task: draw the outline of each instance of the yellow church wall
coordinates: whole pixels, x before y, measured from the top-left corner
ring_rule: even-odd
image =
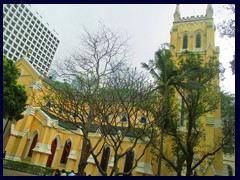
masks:
[[[221,161],[223,162],[223,151],[221,150],[215,154],[214,157],[215,161],[214,162],[214,166],[217,170],[222,171],[223,171],[223,163],[220,163],[218,162]],[[214,142],[215,148],[219,147],[221,142],[222,142],[222,129],[220,128],[215,128],[214,133],[214,137],[215,141]]]
[[[16,152],[16,148],[14,147],[17,147],[19,143],[17,143],[17,137],[15,136],[10,136],[10,139],[9,137],[7,145],[5,149],[10,156],[14,155]]]
[[[57,122],[50,118],[39,109],[35,108],[35,112],[26,114],[23,119],[13,124],[14,124],[14,134],[11,135],[5,148],[10,158],[29,162],[43,166],[45,166],[50,153],[50,148],[53,140],[57,137],[57,147],[51,168],[55,168],[78,171],[78,166],[81,155],[81,150],[83,139],[82,135],[78,135],[57,126]],[[216,56],[218,61],[218,47],[215,47],[214,40],[215,27],[211,18],[207,20],[198,22],[197,21],[189,22],[174,22],[171,34],[171,43],[176,47],[175,52],[178,53],[182,51],[183,37],[184,33],[188,34],[188,50],[201,53],[206,62],[209,56]],[[18,83],[23,84],[26,88],[29,97],[28,102],[32,107],[36,107],[38,105],[31,98],[33,94],[37,100],[43,96],[41,89],[35,89],[31,87],[32,83],[37,81],[41,82],[43,91],[46,91],[47,84],[44,81],[42,76],[34,71],[24,59],[22,59],[16,62],[16,67],[22,69],[22,74],[18,79]],[[216,111],[200,119],[204,126],[203,130],[206,135],[199,143],[201,145],[209,145],[217,147],[216,140],[222,137],[222,130],[219,124],[221,117],[220,109],[217,109]],[[152,147],[150,145],[139,162],[147,164],[151,166],[152,175],[157,175],[158,162],[151,152]],[[36,132],[38,132],[38,140],[37,142],[40,148],[35,151],[30,159],[25,159],[29,149],[31,139]],[[70,140],[72,144],[70,154],[66,165],[60,163],[61,158],[65,144],[68,139]],[[223,169],[222,156],[222,152],[221,151],[213,157],[214,168],[220,171]],[[167,154],[169,158],[173,158],[173,154],[171,154],[171,150],[173,143],[170,137],[164,137],[164,150]],[[172,176],[176,174],[173,169],[169,168],[164,160],[162,160],[161,175],[164,176]],[[86,174],[96,175],[100,175],[96,166],[94,163],[88,162],[86,169]],[[140,155],[145,145],[139,142],[134,149],[135,160]],[[119,153],[126,150],[132,146],[132,142],[127,137],[121,146]],[[113,149],[110,148],[110,154],[107,171],[108,175],[112,169],[111,165],[113,158]],[[89,136],[93,145],[99,140],[97,133],[89,133]],[[198,175],[215,175],[209,165],[206,172],[198,171]],[[118,163],[119,171],[123,171],[125,163],[125,157],[122,157]],[[201,48],[196,48],[196,36],[199,32],[201,35]],[[132,175],[142,176],[143,175],[148,175],[137,171],[138,167],[133,170]],[[208,163],[208,159],[201,164],[201,169],[204,169]],[[207,148],[197,147],[195,151],[207,151]],[[98,159],[100,164],[102,156],[102,152],[101,151]],[[141,111],[132,120],[141,116]],[[94,151],[96,152],[100,152],[100,146]],[[218,77],[214,83],[219,84]],[[152,118],[150,114],[148,117],[151,122]],[[176,94],[176,101],[180,101],[179,100]],[[22,132],[24,136],[19,136]],[[175,61],[178,59],[175,55]],[[123,126],[127,126],[126,122]],[[46,152],[41,152],[42,150]]]
[[[31,98],[32,89],[31,85],[36,81],[41,81],[41,77],[42,78],[40,74],[35,72],[32,68],[32,66],[23,58],[22,58],[17,61],[16,60],[15,66],[16,64],[17,69],[21,69],[21,76],[17,79],[17,83],[24,85],[25,89],[27,92],[28,98],[27,103],[30,104],[32,103],[32,96]]]

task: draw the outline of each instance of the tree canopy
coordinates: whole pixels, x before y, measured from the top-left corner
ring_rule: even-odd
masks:
[[[184,51],[177,57],[176,64],[173,63],[173,57],[174,51],[171,51],[165,47],[157,51],[155,61],[150,61],[150,65],[142,64],[155,78],[157,85],[156,89],[159,93],[159,98],[162,105],[167,107],[157,109],[159,115],[166,113],[169,115],[173,114],[170,119],[165,116],[164,122],[170,126],[160,126],[161,140],[171,138],[173,141],[171,148],[164,149],[161,154],[163,144],[157,140],[153,142],[153,146],[156,151],[152,152],[159,158],[159,162],[163,158],[167,165],[176,171],[177,175],[181,175],[183,167],[186,162],[186,175],[189,176],[197,166],[201,164],[206,158],[218,152],[222,147],[221,141],[218,147],[212,147],[212,150],[200,151],[196,152],[196,148],[200,145],[204,147],[204,127],[201,121],[202,118],[213,112],[220,107],[220,99],[218,79],[221,70],[219,62],[213,57],[212,57],[205,62],[202,56],[188,51]],[[169,101],[170,90],[170,89],[174,89],[176,93],[173,96],[179,100],[175,106],[172,101],[170,104],[164,101],[165,95]],[[174,111],[179,112],[177,116],[173,113]],[[174,157],[169,156],[170,151]],[[171,111],[165,111],[170,108],[171,106]],[[165,131],[163,137],[163,131]],[[205,144],[206,148],[208,145]]]
[[[126,38],[104,26],[100,26],[99,31],[92,33],[86,29],[81,40],[82,47],[75,52],[70,54],[70,57],[65,60],[63,64],[59,65],[58,73],[65,79],[65,83],[56,83],[42,89],[43,98],[35,98],[40,107],[46,111],[59,117],[66,120],[74,126],[81,129],[83,138],[81,155],[78,167],[78,173],[82,175],[86,167],[88,158],[91,155],[100,173],[104,176],[110,176],[129,175],[141,159],[150,144],[150,140],[154,129],[152,124],[147,119],[154,100],[156,99],[152,93],[152,88],[146,76],[133,69],[127,67],[126,63],[128,51]],[[136,156],[134,162],[127,169],[123,170],[119,169],[120,163],[141,141],[141,147],[143,147]],[[111,155],[114,159],[112,170],[110,172],[101,165],[100,157],[106,146],[111,147]],[[90,137],[92,127],[96,127],[95,132],[99,137],[96,141]],[[126,139],[132,140],[126,149],[122,149]],[[142,117],[144,122],[139,122]]]
[[[236,95],[225,92],[221,92],[221,113],[223,124],[223,130],[224,136],[228,137],[227,138],[226,142],[227,142],[223,149],[224,153],[232,153],[234,152],[235,144],[235,96]]]
[[[13,121],[13,119],[17,120],[21,119],[23,116],[21,113],[25,110],[27,98],[27,94],[25,90],[24,86],[17,84],[17,78],[19,77],[17,68],[15,66],[13,61],[3,56],[3,95],[4,93],[3,102],[3,117]]]

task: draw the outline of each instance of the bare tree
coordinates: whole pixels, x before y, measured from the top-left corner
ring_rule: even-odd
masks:
[[[123,66],[127,58],[127,39],[122,39],[121,35],[115,33],[103,25],[101,25],[98,32],[93,33],[89,32],[86,28],[84,28],[85,34],[81,39],[81,49],[71,54],[71,57],[65,61],[63,65],[59,66],[60,75],[68,79],[74,80],[77,85],[80,81],[80,88],[84,93],[84,100],[85,107],[87,103],[88,109],[82,109],[82,115],[81,119],[83,123],[83,130],[84,136],[88,136],[89,127],[93,123],[94,117],[94,111],[92,105],[96,100],[98,93],[99,88],[103,85],[108,75],[109,75],[121,69]],[[79,169],[81,175],[85,168],[87,159],[84,155],[87,145],[87,140],[88,139],[84,138],[82,150],[81,159],[79,165]],[[84,119],[87,115],[87,121]]]
[[[225,19],[222,23],[221,22],[218,26],[218,30],[220,31],[220,35],[221,37],[234,38],[235,40],[235,17],[233,17],[233,18],[226,21]],[[223,8],[227,10],[232,14],[235,15],[235,4],[227,4],[229,5],[225,5]],[[230,61],[231,68],[232,70],[232,74],[235,74],[235,53],[234,51],[233,59],[234,60]]]
[[[43,96],[39,97],[35,96],[38,104],[47,111],[65,120],[82,131],[83,140],[81,156],[78,169],[80,175],[83,175],[89,156],[92,155],[96,165],[102,175],[129,175],[136,166],[138,162],[144,154],[151,141],[153,130],[152,124],[147,118],[149,115],[149,108],[153,105],[154,95],[146,77],[126,67],[125,61],[127,60],[127,39],[123,40],[121,36],[113,32],[101,24],[100,30],[95,33],[91,33],[85,28],[85,34],[82,38],[82,48],[78,51],[74,52],[63,64],[59,65],[58,73],[65,79],[63,83],[57,82],[55,83],[49,82],[46,87],[42,89]],[[118,162],[137,146],[140,141],[143,148],[129,169],[119,172]],[[110,174],[107,174],[106,170],[101,166],[100,159],[100,155],[106,144],[113,149],[114,164]],[[93,129],[98,130],[99,136],[97,142],[93,141],[89,136],[89,132]],[[126,140],[131,141],[126,149],[122,148]],[[143,123],[139,122],[139,116],[146,118]],[[124,120],[119,119],[121,116]]]
[[[98,101],[94,103],[94,109],[97,115],[95,124],[99,125],[100,137],[94,145],[89,137],[87,140],[90,145],[90,153],[94,159],[99,171],[103,175],[117,176],[120,175],[130,175],[133,169],[137,166],[138,162],[144,154],[150,144],[153,134],[153,121],[150,121],[151,114],[150,113],[151,107],[154,106],[154,102],[155,98],[152,92],[152,87],[148,85],[146,78],[133,70],[128,70],[123,73],[117,73],[110,77],[105,87],[100,90],[98,97],[99,97]],[[109,175],[106,173],[100,164],[100,158],[98,158],[100,154],[99,148],[102,150],[106,144],[112,149],[112,155],[114,160],[112,169]],[[134,149],[139,143],[143,147],[141,151],[139,148],[136,156],[129,169],[124,169],[120,172],[119,161]],[[124,143],[126,146],[126,141],[130,141],[127,146],[127,148],[124,148]]]

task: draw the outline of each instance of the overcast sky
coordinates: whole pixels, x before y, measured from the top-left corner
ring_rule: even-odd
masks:
[[[143,62],[148,62],[149,59],[153,59],[155,51],[159,48],[162,43],[170,43],[170,32],[173,21],[173,16],[176,6],[175,4],[120,4],[116,5],[100,4],[92,5],[94,4],[31,4],[34,10],[38,12],[43,18],[43,20],[49,23],[51,28],[55,30],[59,35],[60,43],[54,58],[54,64],[62,60],[70,54],[68,53],[79,45],[81,35],[83,32],[82,26],[86,27],[91,31],[97,30],[100,21],[115,32],[120,32],[125,34],[130,37],[129,43],[131,47],[130,52],[129,52],[132,56],[130,64],[140,70],[142,70],[140,63]],[[235,75],[232,75],[229,62],[231,61],[235,50],[235,39],[229,40],[220,38],[217,29],[216,32],[215,46],[220,46],[220,61],[226,69],[224,82],[221,82],[221,88],[228,92],[235,93]],[[205,15],[207,6],[207,4],[193,4],[189,5],[185,4],[180,4],[180,12],[182,17],[201,15]],[[224,20],[235,17],[222,8],[223,5],[213,4],[214,14],[214,21],[216,25]]]

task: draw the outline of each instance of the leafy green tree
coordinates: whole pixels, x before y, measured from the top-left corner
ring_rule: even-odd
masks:
[[[16,81],[19,76],[17,68],[15,66],[13,61],[8,59],[4,56],[3,57],[3,96],[4,94],[3,101],[3,118],[4,118],[8,120],[18,120],[24,117],[21,113],[25,110],[27,98],[27,94],[25,90],[24,86],[17,84],[17,81]]]
[[[156,122],[156,126],[161,130],[159,146],[155,146],[155,148],[159,150],[158,159],[158,170],[157,175],[160,176],[161,172],[162,157],[163,147],[163,142],[165,130],[168,126],[171,126],[170,123],[173,118],[174,114],[173,105],[173,99],[174,95],[173,86],[173,78],[175,77],[176,73],[176,68],[173,62],[172,56],[169,45],[167,44],[163,44],[159,50],[155,53],[155,59],[149,61],[149,64],[143,63],[141,63],[143,68],[147,70],[152,75],[155,80],[156,86],[155,90],[157,90],[159,96],[158,99],[159,103],[152,109],[153,111],[154,118]],[[156,141],[154,144],[158,144]]]
[[[168,134],[174,141],[172,149],[172,153],[175,155],[174,160],[166,155],[163,155],[163,159],[176,171],[179,176],[181,175],[184,163],[186,163],[186,176],[190,176],[192,173],[206,158],[215,154],[223,148],[223,140],[219,141],[217,146],[209,148],[206,144],[202,143],[205,136],[204,127],[201,122],[200,119],[208,114],[213,112],[219,108],[220,104],[220,91],[218,82],[218,78],[221,71],[219,62],[212,57],[205,63],[200,54],[195,54],[185,50],[178,58],[178,64],[177,75],[174,84],[174,88],[180,96],[184,109],[183,117],[185,126],[177,125],[176,129],[172,129],[172,131],[168,131]],[[205,146],[206,152],[196,148],[201,145],[201,146]],[[196,71],[188,72],[189,67],[197,70]]]
[[[235,140],[235,96],[236,95],[225,92],[222,92],[220,93],[221,97],[221,113],[223,124],[223,132],[225,137],[227,137],[227,141],[226,139],[227,144],[225,145],[223,149],[224,153],[232,153],[234,152]]]
[[[176,121],[178,112],[178,108],[174,102],[175,100],[175,93],[174,89],[176,85],[177,85],[183,88],[193,87],[198,88],[202,86],[192,81],[188,81],[182,82],[176,80],[183,77],[187,74],[191,74],[195,73],[199,70],[199,66],[194,65],[190,66],[182,71],[177,71],[178,69],[174,63],[172,54],[172,50],[174,47],[166,43],[161,46],[161,47],[155,54],[155,59],[148,62],[150,64],[142,63],[142,67],[149,71],[149,73],[153,76],[155,80],[156,86],[155,90],[157,90],[158,94],[158,105],[153,108],[153,112],[156,124],[156,125],[160,130],[161,134],[160,135],[159,144],[156,140],[152,144],[154,148],[158,150],[159,154],[157,155],[158,159],[158,170],[157,175],[160,176],[161,170],[161,163],[163,155],[163,148],[164,134],[168,134],[168,131],[173,132],[177,127]]]
[[[219,143],[219,146],[213,147],[205,152],[194,152],[201,141],[204,141],[204,131],[203,126],[199,120],[208,113],[210,113],[219,108],[220,100],[219,90],[218,79],[220,71],[220,64],[212,57],[206,64],[200,55],[197,55],[187,51],[183,52],[178,58],[176,62],[178,62],[177,66],[175,66],[172,60],[172,56],[170,52],[175,53],[169,49],[162,48],[157,52],[155,61],[150,61],[149,65],[142,64],[144,68],[148,70],[154,76],[157,83],[157,89],[159,93],[159,102],[161,107],[169,107],[167,108],[159,108],[155,113],[156,122],[161,122],[159,127],[161,131],[161,139],[163,139],[163,133],[173,141],[172,145],[172,149],[162,150],[163,142],[153,142],[153,147],[159,151],[159,155],[154,153],[158,158],[161,166],[161,159],[165,160],[168,166],[176,171],[177,175],[181,176],[183,167],[186,163],[187,170],[185,175],[190,176],[195,168],[203,162],[209,156],[213,155],[221,149],[223,145],[223,141]],[[175,95],[171,93],[173,88],[180,99],[179,105],[180,109],[180,113],[176,116],[176,107],[170,99]],[[164,118],[161,118],[161,114],[165,114]],[[158,175],[160,175],[159,169],[162,167],[158,167]],[[196,160],[196,154],[200,156]],[[175,155],[170,157],[169,153]],[[171,95],[172,96],[166,96],[166,94]]]

